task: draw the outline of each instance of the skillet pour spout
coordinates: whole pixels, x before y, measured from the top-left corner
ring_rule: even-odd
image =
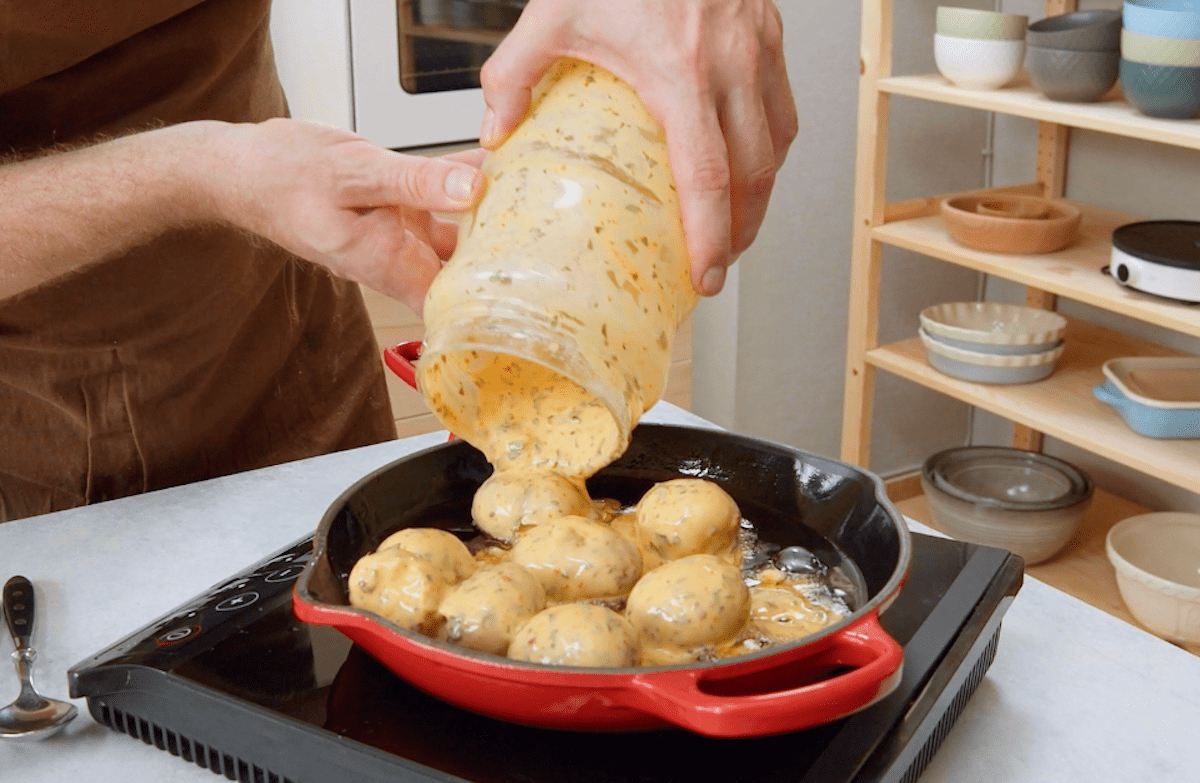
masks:
[[[692,476],[716,482],[732,496],[763,540],[782,546],[805,546],[849,584],[851,615],[803,640],[740,656],[684,666],[596,669],[531,664],[464,649],[408,631],[348,604],[348,576],[356,561],[397,529],[415,526],[444,528],[466,538],[474,534],[469,511],[474,492],[492,471],[483,456],[466,442],[452,441],[400,459],[362,478],[332,504],[317,527],[313,556],[297,582],[293,603],[297,617],[304,622],[335,627],[407,682],[461,708],[505,721],[548,728],[590,731],[634,730],[675,726],[708,736],[749,737],[796,731],[836,720],[866,707],[890,693],[899,682],[904,651],[879,625],[878,616],[898,594],[909,569],[912,542],[902,517],[886,497],[881,479],[855,466],[766,441],[709,429],[643,424],[634,429],[631,445],[622,457],[588,481],[591,494],[632,504],[657,482]]]

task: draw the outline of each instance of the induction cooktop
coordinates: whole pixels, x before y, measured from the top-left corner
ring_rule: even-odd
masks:
[[[905,650],[903,680],[893,693],[865,710],[830,724],[791,734],[749,739],[713,739],[674,729],[629,733],[577,733],[524,727],[469,713],[415,690],[336,631],[299,622],[291,611],[291,588],[312,553],[309,536],[246,569],[70,669],[71,697],[86,697],[90,714],[100,723],[227,778],[248,783],[297,783],[335,781],[471,781],[479,783],[586,783],[719,780],[725,783],[872,781],[916,781],[991,664],[997,650],[1001,620],[1023,581],[1023,561],[1004,551],[915,534],[909,581],[880,621]]]

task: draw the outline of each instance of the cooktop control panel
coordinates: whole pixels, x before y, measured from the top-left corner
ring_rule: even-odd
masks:
[[[264,613],[277,607],[281,601],[289,601],[293,585],[312,555],[313,537],[309,535],[258,563],[223,581],[149,625],[120,640],[74,668],[119,663],[147,665],[166,670],[172,669],[172,659],[188,658],[195,649],[212,647]]]

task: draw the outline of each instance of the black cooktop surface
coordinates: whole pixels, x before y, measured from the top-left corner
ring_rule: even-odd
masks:
[[[312,538],[306,538],[215,586],[204,594],[74,667],[69,674],[72,697],[87,697],[90,712],[101,723],[236,781],[420,780],[543,783],[721,780],[725,783],[776,781],[912,781],[919,775],[994,658],[1002,615],[1022,583],[1022,561],[1006,552],[916,534],[910,579],[893,605],[880,617],[883,625],[905,648],[904,677],[895,692],[866,710],[831,724],[792,734],[750,739],[711,739],[676,729],[620,734],[562,732],[513,725],[465,712],[412,688],[336,631],[296,621],[291,609],[291,587],[309,556]]]

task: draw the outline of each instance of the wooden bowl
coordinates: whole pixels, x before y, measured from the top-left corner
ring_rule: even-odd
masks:
[[[1081,214],[1078,209],[1066,202],[1019,195],[981,193],[949,197],[942,202],[941,211],[951,237],[964,246],[988,252],[1020,254],[1038,254],[1054,252],[1068,246],[1077,237]],[[1019,217],[1029,214],[1036,217]]]

